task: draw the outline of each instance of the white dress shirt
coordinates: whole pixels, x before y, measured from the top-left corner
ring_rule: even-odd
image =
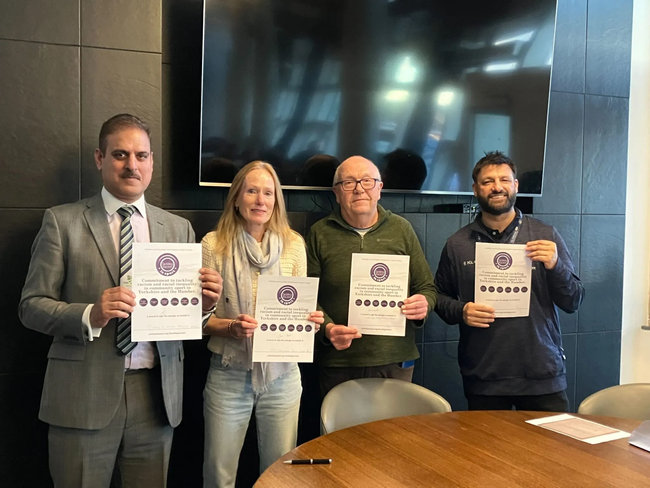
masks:
[[[135,369],[152,368],[157,364],[156,349],[152,342],[142,341],[125,357],[125,369]],[[122,218],[117,212],[119,208],[127,204],[117,199],[104,188],[102,188],[101,195],[103,200],[109,226],[114,242],[117,255],[119,256],[119,237]],[[150,242],[150,236],[146,213],[146,208],[144,196],[130,204],[137,209],[131,217],[131,224],[133,229],[135,242]],[[90,327],[90,314],[93,304],[89,304],[85,309],[82,320],[87,330],[87,339],[92,342],[94,338],[99,337],[103,329]]]

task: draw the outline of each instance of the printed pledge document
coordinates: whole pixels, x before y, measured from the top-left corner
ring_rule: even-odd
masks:
[[[401,312],[401,307],[404,299],[408,298],[408,277],[410,256],[406,255],[371,254],[353,253],[351,268],[348,326],[355,327],[363,334],[372,335],[405,336],[405,317]]]
[[[505,244],[476,242],[475,259],[475,302],[492,306],[496,311],[496,317],[523,317],[529,315],[532,262],[525,254],[525,244]]]
[[[310,313],[316,310],[319,278],[307,277],[275,276],[259,275],[258,282],[255,317],[259,323],[253,334],[252,362],[313,362],[315,324],[307,319]]]
[[[630,437],[630,433],[606,426],[602,424],[568,414],[560,414],[558,415],[527,420],[526,422],[573,438],[586,443],[595,444]]]
[[[137,243],[133,244],[133,280],[132,289],[136,296],[136,306],[132,314],[131,332],[133,341],[153,341],[198,339],[202,338],[202,319],[201,286],[199,278],[199,270],[202,266],[201,244],[188,243]]]

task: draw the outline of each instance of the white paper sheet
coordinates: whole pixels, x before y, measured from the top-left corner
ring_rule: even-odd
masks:
[[[255,316],[259,324],[254,333],[252,358],[253,362],[313,362],[315,324],[307,319],[309,313],[316,310],[319,278],[259,275]]]
[[[568,414],[559,414],[559,415],[527,420],[526,422],[573,438],[591,444],[596,444],[623,438],[630,437],[629,433],[588,420]]]
[[[132,324],[131,333],[133,341],[153,341],[199,339],[202,337],[202,318],[201,287],[199,277],[199,270],[202,266],[201,245],[192,243],[133,243],[133,282],[132,289],[136,296],[136,306],[132,314]]]
[[[520,317],[529,316],[532,263],[525,253],[525,244],[505,244],[476,242],[475,258],[475,293],[474,302],[495,307],[496,317]]]
[[[408,296],[408,277],[410,256],[406,255],[372,254],[353,253],[351,267],[348,326],[355,327],[363,334],[372,335],[405,336],[405,317],[401,312],[402,303]]]

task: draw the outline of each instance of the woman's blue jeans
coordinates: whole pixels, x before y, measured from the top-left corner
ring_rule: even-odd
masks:
[[[205,431],[203,475],[205,488],[219,487],[223,488],[235,486],[239,457],[253,409],[256,417],[258,446],[260,458],[260,473],[287,452],[296,447],[298,416],[302,390],[300,374],[297,364],[288,373],[273,381],[263,394],[255,394],[252,389],[251,372],[221,366],[221,355],[213,355],[204,391],[204,409]]]

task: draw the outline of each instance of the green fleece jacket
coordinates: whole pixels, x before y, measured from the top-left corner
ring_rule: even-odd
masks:
[[[315,223],[311,228],[307,241],[308,276],[320,277],[318,300],[319,308],[325,312],[325,321],[317,336],[317,360],[322,367],[356,367],[379,366],[416,359],[420,356],[415,343],[415,327],[421,327],[424,321],[407,321],[406,335],[402,337],[367,335],[353,341],[348,349],[337,351],[324,336],[325,325],[331,323],[347,326],[351,263],[351,253],[367,253],[409,255],[409,296],[420,293],[426,297],[430,311],[434,308],[437,296],[432,274],[417,237],[411,225],[406,219],[378,206],[379,217],[377,223],[363,236],[345,222],[338,208],[327,217]]]

